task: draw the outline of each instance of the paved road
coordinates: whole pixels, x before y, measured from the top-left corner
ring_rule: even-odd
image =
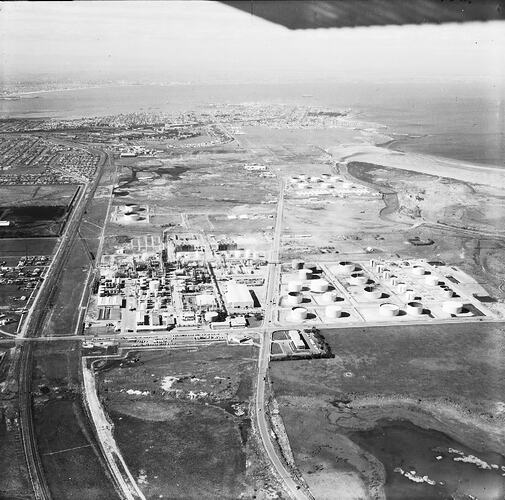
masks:
[[[269,264],[266,284],[267,288],[266,292],[263,329],[263,337],[260,348],[258,366],[258,374],[255,404],[258,430],[266,452],[286,490],[292,498],[299,500],[306,500],[312,498],[300,489],[300,485],[294,480],[291,473],[284,464],[272,442],[266,417],[265,400],[266,378],[269,366],[272,335],[272,313],[278,285],[278,273],[282,223],[282,218],[284,202],[284,179],[280,183],[273,243]]]

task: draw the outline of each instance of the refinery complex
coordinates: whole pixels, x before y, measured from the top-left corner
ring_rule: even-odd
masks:
[[[85,326],[87,333],[131,333],[178,329],[200,329],[214,330],[246,327],[251,323],[258,325],[252,318],[261,313],[267,261],[263,253],[247,249],[238,249],[237,243],[229,239],[219,239],[211,235],[205,236],[189,233],[166,234],[160,251],[150,253],[107,255],[103,257],[99,276],[96,281],[96,294],[91,296]]]

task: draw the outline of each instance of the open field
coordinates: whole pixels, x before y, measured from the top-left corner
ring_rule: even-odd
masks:
[[[0,186],[0,198],[2,205],[14,205],[19,207],[24,206],[59,206],[61,205],[68,206],[74,197],[78,187],[74,185],[11,185],[9,186]]]
[[[0,475],[0,498],[11,499],[26,499],[31,498],[32,492],[32,488],[28,474],[26,470],[26,466],[23,454],[19,452],[19,448],[20,433],[18,425],[15,423],[17,415],[14,409],[5,405],[0,411],[0,441],[2,445],[2,453],[0,453],[0,470],[3,472]]]
[[[65,342],[61,344],[53,343],[35,346],[35,368],[33,381],[34,393],[34,417],[37,445],[51,492],[54,498],[64,498],[109,499],[116,498],[115,491],[98,454],[97,446],[94,440],[93,431],[88,421],[80,393],[79,359],[80,351],[78,344]]]
[[[434,175],[428,175],[401,169],[386,168],[371,164],[356,162],[350,162],[347,168],[349,173],[356,178],[375,185],[394,190],[397,194],[399,206],[396,215],[402,220],[407,220],[446,224],[456,228],[486,231],[494,231],[502,235],[505,216],[502,209],[503,205],[503,193],[498,187],[482,185],[449,179]]]
[[[252,347],[232,347],[216,345],[196,349],[171,351],[139,351],[129,357],[130,361],[107,363],[101,369],[98,376],[99,394],[115,426],[114,434],[126,462],[147,498],[157,498],[161,495],[172,498],[244,498],[256,495],[260,498],[274,487],[261,470],[264,466],[259,458],[257,445],[252,435],[250,406],[257,351]]]
[[[401,448],[396,456],[397,465],[392,465],[394,452],[386,460],[371,443],[368,453],[355,447],[365,442],[354,432],[371,431],[381,425],[381,419],[410,421],[415,427],[440,431],[465,451],[482,457],[491,452],[500,453],[505,445],[503,393],[505,389],[503,375],[504,368],[501,362],[505,348],[502,324],[496,325],[460,325],[421,327],[400,326],[392,328],[323,330],[323,334],[336,356],[332,359],[275,363],[271,365],[273,385],[297,464],[315,494],[323,495],[341,478],[360,485],[357,491],[364,487],[375,498],[381,498],[384,482],[389,488],[392,468],[401,464],[415,469],[418,462],[427,465],[427,460],[412,455],[409,445]],[[414,429],[418,443],[424,443],[418,431]],[[393,489],[391,498],[399,498]],[[456,474],[465,474],[464,468]]]
[[[51,255],[58,239],[51,237],[49,238],[26,238],[18,239],[16,238],[0,239],[0,259],[4,259],[6,257],[21,257],[27,255]]]
[[[10,222],[9,227],[0,227],[0,238],[20,238],[57,236],[61,233],[69,213],[71,205],[78,190],[77,186],[17,186],[0,187],[0,220],[6,220]]]

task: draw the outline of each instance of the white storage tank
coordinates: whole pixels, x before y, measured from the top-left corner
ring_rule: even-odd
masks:
[[[425,281],[428,285],[432,286],[436,286],[439,284],[440,280],[439,276],[433,275],[427,275],[425,279]]]
[[[414,316],[419,316],[423,314],[423,306],[421,302],[413,301],[408,303],[407,302],[406,309],[407,314]]]
[[[456,301],[448,301],[444,302],[442,307],[445,312],[452,314],[460,314],[462,311],[464,306],[462,302]]]
[[[310,279],[312,275],[312,271],[309,269],[302,268],[304,269],[299,269],[298,273],[298,277],[303,280],[305,280]]]
[[[154,293],[155,292],[159,289],[159,286],[160,284],[158,280],[153,280],[149,282],[149,291]]]
[[[287,285],[287,288],[288,292],[300,292],[302,289],[302,282],[298,281],[289,281]]]
[[[326,291],[328,292],[324,292],[321,297],[321,303],[326,304],[330,304],[336,301],[336,293],[333,291]]]
[[[345,274],[349,274],[353,272],[355,268],[356,267],[354,263],[347,261],[341,261],[340,263],[339,261],[337,268],[338,272]]]
[[[300,321],[298,322],[304,321],[307,317],[307,309],[302,307],[297,307],[291,310],[290,317],[291,321]]]
[[[405,297],[407,302],[409,302],[414,301],[414,300],[416,296],[415,291],[411,289],[407,289],[405,292]]]
[[[218,317],[218,312],[214,311],[209,311],[205,313],[204,317],[206,322],[212,322],[217,321]]]
[[[325,308],[325,317],[329,319],[333,319],[341,317],[342,313],[342,309],[340,306],[334,305],[330,305]]]
[[[402,282],[398,282],[397,284],[397,288],[399,293],[405,293],[407,289],[407,287],[406,283]]]
[[[443,291],[443,297],[446,298],[452,298],[454,294],[453,290],[449,289],[447,289]]]
[[[292,269],[295,270],[303,269],[304,266],[304,262],[300,260],[292,260]]]
[[[138,213],[134,212],[126,212],[124,215],[124,220],[127,222],[134,222],[139,220],[139,216]]]
[[[390,271],[388,270],[384,270],[382,273],[382,277],[385,281],[386,280],[390,278]]]
[[[291,306],[295,306],[301,303],[302,301],[302,295],[296,292],[290,292],[286,297],[286,304]]]
[[[396,305],[391,303],[382,303],[379,308],[379,312],[381,316],[390,317],[396,316],[398,315],[400,310],[399,306]]]
[[[363,285],[367,283],[368,279],[367,277],[360,273],[352,273],[349,278],[349,283],[353,285]]]
[[[372,286],[368,286],[363,288],[363,293],[367,298],[372,299],[378,299],[382,296],[382,292],[378,289]]]
[[[420,266],[417,265],[412,267],[412,274],[419,276],[421,276],[425,274],[425,269],[421,266]]]
[[[390,278],[390,283],[392,286],[396,286],[397,285],[399,281],[397,277],[395,276],[394,276]]]
[[[329,285],[327,281],[323,279],[315,279],[317,280],[312,280],[310,283],[310,290],[313,292],[319,293],[326,292],[328,288]]]

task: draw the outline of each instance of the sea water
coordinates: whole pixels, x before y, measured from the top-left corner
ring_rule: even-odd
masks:
[[[398,150],[429,154],[471,162],[505,166],[505,89],[484,83],[465,84],[460,82],[442,83],[406,82],[402,83],[346,82],[340,83],[182,85],[126,85],[37,93],[15,100],[0,100],[0,118],[16,117],[31,118],[73,118],[110,115],[139,111],[178,112],[186,110],[196,110],[208,104],[252,102],[323,106],[334,109],[347,109],[357,114],[360,120],[385,124],[389,133],[395,140],[387,146]]]

